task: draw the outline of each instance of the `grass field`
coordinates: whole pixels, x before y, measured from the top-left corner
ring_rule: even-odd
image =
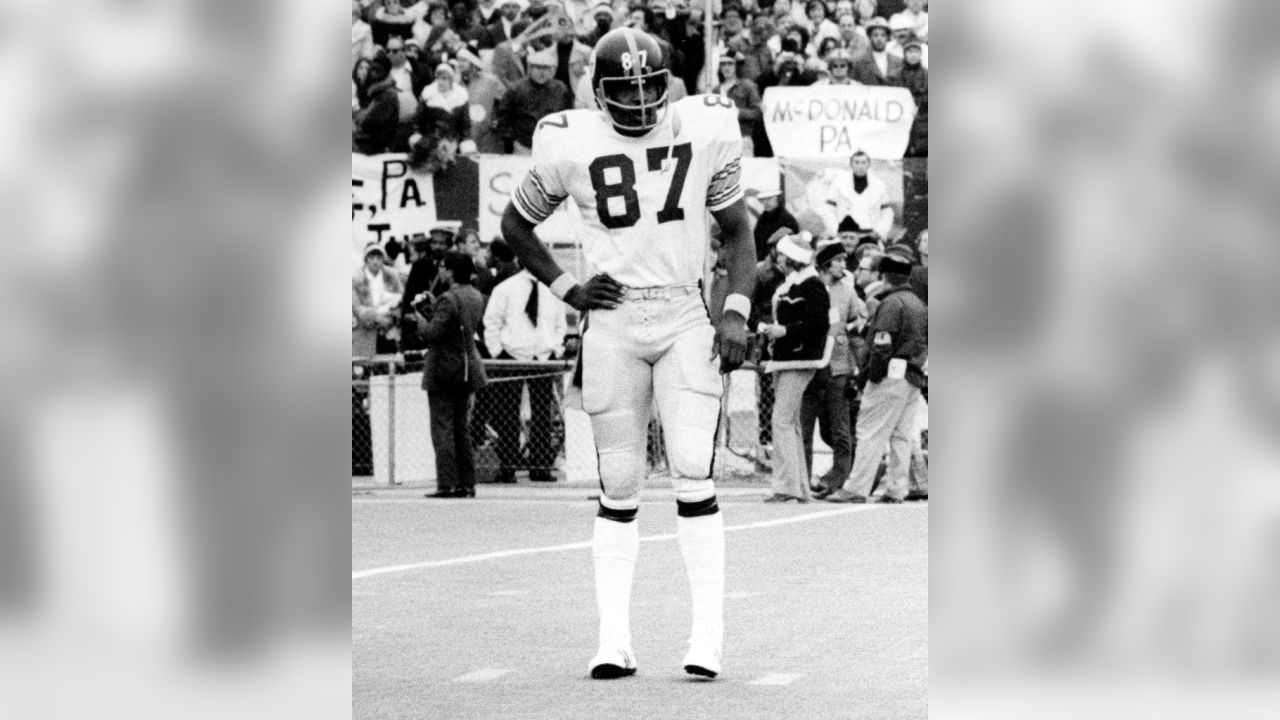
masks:
[[[423,500],[421,490],[388,490],[352,497],[353,717],[373,719],[534,718],[922,718],[927,716],[927,506],[762,505],[760,490],[722,488],[720,494],[727,529],[727,586],[724,673],[712,682],[691,679],[680,667],[689,625],[689,599],[683,564],[674,538],[675,506],[670,490],[646,490],[639,518],[642,540],[633,594],[632,626],[639,669],[634,677],[610,681],[589,680],[585,668],[596,647],[596,623],[589,543],[595,504],[586,488],[481,485],[478,500]]]

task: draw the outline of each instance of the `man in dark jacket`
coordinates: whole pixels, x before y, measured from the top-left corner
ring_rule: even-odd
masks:
[[[841,489],[827,498],[828,502],[865,502],[874,481],[881,458],[888,446],[889,454],[883,502],[900,503],[906,494],[912,449],[912,435],[915,431],[917,403],[926,380],[923,368],[928,354],[928,312],[922,301],[908,288],[913,261],[898,247],[894,245],[880,261],[880,270],[886,286],[866,331],[872,346],[864,373],[866,385],[856,426],[857,452],[850,478]]]
[[[902,84],[910,91],[916,104],[917,110],[910,133],[910,140],[905,155],[909,157],[928,157],[928,71],[921,63],[922,55],[920,42],[910,39],[904,46],[903,67],[901,73]]]
[[[757,196],[763,208],[754,229],[757,261],[765,259],[772,249],[769,243],[771,238],[776,242],[774,235],[780,228],[788,228],[788,233],[795,232],[799,227],[798,221],[786,210],[780,189],[771,189],[760,192]]]
[[[498,134],[511,144],[511,153],[528,155],[531,151],[533,134],[537,124],[543,117],[572,107],[573,97],[568,88],[553,77],[559,62],[555,48],[548,48],[529,54],[527,61],[529,74],[511,87],[499,102],[496,109]]]
[[[485,385],[485,376],[475,341],[475,333],[483,318],[485,300],[471,284],[474,268],[470,257],[463,253],[449,253],[443,271],[451,287],[428,308],[422,305],[430,296],[425,293],[413,299],[418,312],[418,330],[429,349],[422,387],[428,394],[432,443],[434,448],[437,476],[437,490],[427,497],[458,498],[475,496],[475,468],[467,415],[472,394]]]
[[[361,109],[356,113],[353,126],[352,143],[353,152],[368,155],[374,155],[388,152],[395,139],[399,122],[399,99],[397,89],[390,77],[391,62],[385,53],[379,52],[370,62],[368,80],[370,84],[363,93]]]
[[[887,45],[890,35],[889,23],[881,18],[875,18],[867,24],[866,29],[871,48],[855,60],[850,74],[854,81],[863,85],[882,86],[897,86],[902,84],[903,60],[887,53]]]

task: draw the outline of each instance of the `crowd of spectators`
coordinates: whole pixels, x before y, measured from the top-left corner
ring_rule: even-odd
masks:
[[[669,57],[671,100],[695,93],[715,93],[731,99],[738,108],[745,155],[765,157],[773,155],[761,115],[761,95],[768,87],[849,84],[902,86],[910,91],[918,108],[907,157],[927,156],[928,88],[928,16],[926,0],[811,0],[802,4],[786,0],[598,0],[460,0],[451,4],[424,0],[355,0],[352,4],[352,147],[358,153],[407,152],[420,167],[451,153],[529,153],[532,129],[543,116],[565,109],[596,106],[586,69],[594,41],[611,29],[626,25],[654,34]],[[705,56],[703,11],[709,1],[714,12],[712,57]]]

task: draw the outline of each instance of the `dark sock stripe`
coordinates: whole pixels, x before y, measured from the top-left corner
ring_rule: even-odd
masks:
[[[621,523],[628,523],[634,521],[638,512],[638,508],[624,509],[615,509],[607,507],[601,502],[599,506],[597,517]]]
[[[713,515],[719,511],[717,500],[714,495],[706,500],[691,502],[677,501],[677,510],[680,517],[692,518]]]

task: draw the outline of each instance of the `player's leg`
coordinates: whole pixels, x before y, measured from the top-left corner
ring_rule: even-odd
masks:
[[[654,366],[654,389],[666,439],[669,464],[677,499],[677,537],[688,575],[692,601],[692,623],[689,651],[682,662],[686,672],[714,678],[720,671],[720,656],[723,638],[724,556],[724,531],[712,477],[723,384],[716,362],[709,358],[714,332],[709,323],[694,325],[680,334],[670,349]]]
[[[624,331],[625,309],[605,312],[595,311],[582,340],[582,408],[590,415],[597,454],[602,493],[593,531],[593,560],[599,617],[600,648],[588,667],[592,678],[616,678],[636,672],[629,625],[630,594],[640,536],[636,520],[641,482],[645,474],[645,444],[653,375],[649,364],[635,355]]]

